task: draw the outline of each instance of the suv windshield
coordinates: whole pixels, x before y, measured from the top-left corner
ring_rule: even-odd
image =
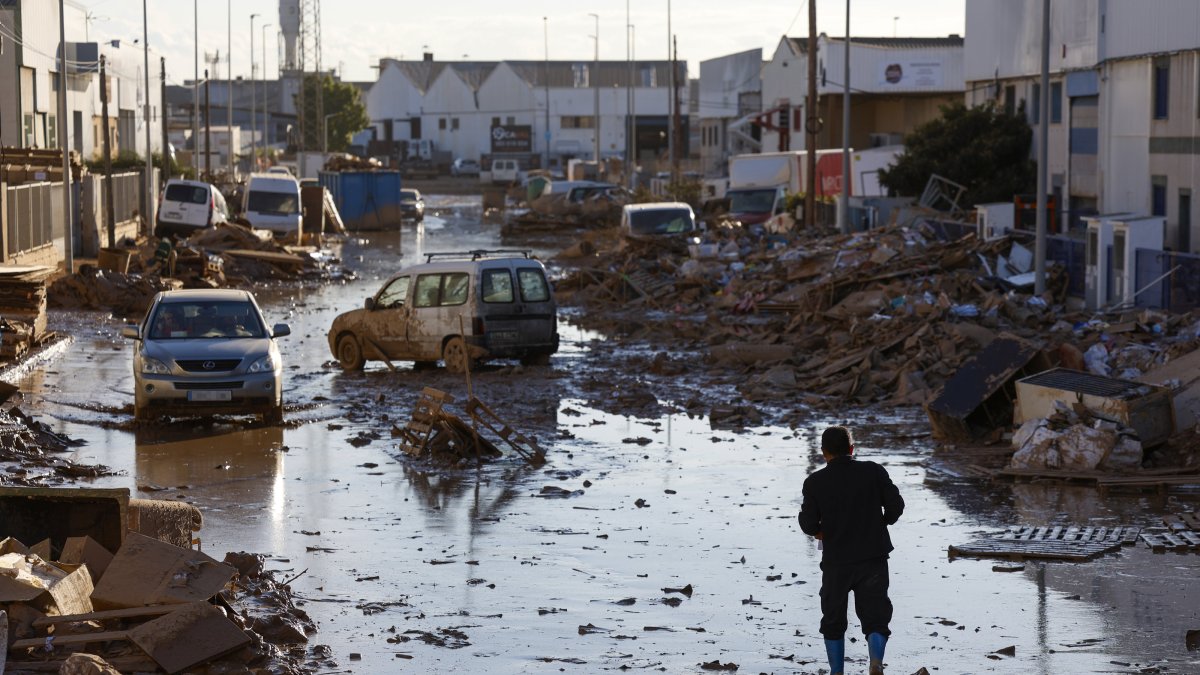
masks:
[[[259,213],[289,215],[299,213],[298,195],[293,193],[275,192],[268,192],[257,190],[251,190],[248,196],[247,211]]]
[[[241,301],[190,301],[186,302],[165,302],[158,305],[149,323],[148,340],[172,339],[255,338],[265,337],[265,329],[253,303]]]
[[[630,232],[637,235],[670,234],[693,231],[694,225],[691,215],[688,210],[677,208],[669,209],[650,209],[630,212]]]
[[[770,212],[773,207],[776,193],[774,189],[759,190],[731,191],[728,195],[730,199],[730,213],[761,213]]]
[[[208,190],[204,187],[176,183],[167,186],[164,197],[164,201],[178,202],[202,205],[209,202]]]

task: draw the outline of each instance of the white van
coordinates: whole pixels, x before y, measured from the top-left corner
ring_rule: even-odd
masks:
[[[508,185],[519,181],[521,176],[519,162],[515,159],[493,159],[491,166],[490,180],[494,184],[499,184]]]
[[[197,181],[174,179],[168,181],[161,197],[156,219],[154,234],[159,238],[174,236],[185,238],[199,230],[226,222],[228,216],[226,202],[220,191],[210,184]]]
[[[278,235],[289,235],[300,231],[302,218],[300,188],[299,182],[293,177],[276,173],[270,174],[255,173],[251,175],[244,191],[242,216],[255,228],[269,230]]]

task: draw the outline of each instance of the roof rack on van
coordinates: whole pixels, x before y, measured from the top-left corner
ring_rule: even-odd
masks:
[[[477,249],[475,250],[460,252],[446,252],[426,253],[427,263],[432,262],[435,258],[442,259],[455,259],[468,258],[474,261],[483,258],[504,257],[518,254],[527,259],[530,257],[531,250],[500,249],[494,250]]]

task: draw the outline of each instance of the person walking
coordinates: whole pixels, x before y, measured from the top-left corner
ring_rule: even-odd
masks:
[[[855,459],[851,431],[842,425],[824,429],[820,445],[827,465],[811,475],[804,481],[802,506],[797,518],[803,532],[820,540],[822,550],[821,629],[832,675],[844,673],[845,633],[847,626],[848,594],[854,591],[855,609],[868,643],[871,675],[882,675],[884,654],[893,608],[888,595],[888,557],[893,548],[887,528],[898,520],[904,510],[904,502],[885,469],[877,463]]]

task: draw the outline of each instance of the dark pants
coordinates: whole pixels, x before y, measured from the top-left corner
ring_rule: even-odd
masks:
[[[822,614],[820,630],[825,639],[836,640],[843,638],[847,628],[848,594],[853,590],[855,598],[855,611],[862,625],[864,635],[879,633],[890,637],[888,625],[892,617],[893,608],[887,593],[889,584],[887,557],[851,564],[839,564],[822,562],[823,579],[820,593]]]

